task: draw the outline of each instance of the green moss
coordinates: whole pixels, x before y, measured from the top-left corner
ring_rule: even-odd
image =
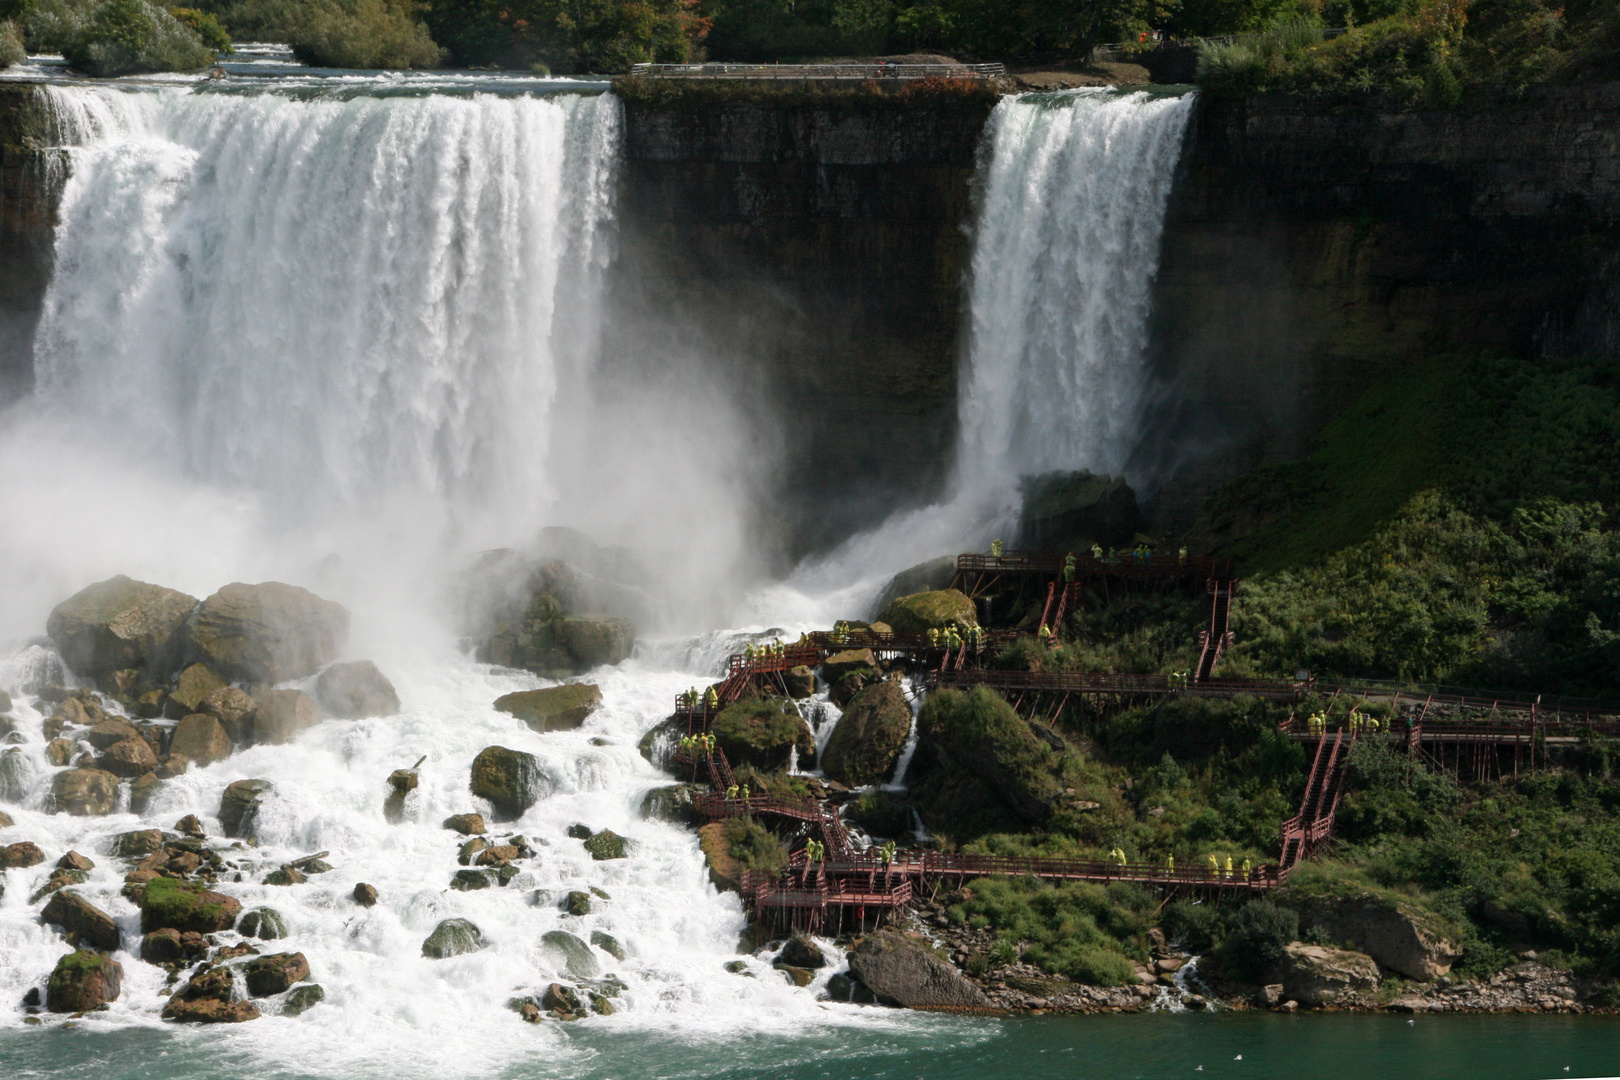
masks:
[[[1124,885],[1103,886],[1077,883],[1054,885],[1028,879],[977,878],[964,889],[965,898],[952,913],[990,928],[1013,949],[1003,950],[998,959],[1004,963],[1012,951],[1044,971],[1093,985],[1125,985],[1134,981],[1133,958],[1146,959],[1145,933],[1152,924],[1157,902],[1140,889]]]
[[[798,715],[786,712],[776,699],[738,702],[722,710],[712,724],[711,731],[730,760],[770,771],[786,768],[793,750],[797,747],[800,767],[811,767],[815,760],[815,742],[807,724]]]
[[[235,909],[216,894],[208,891],[202,884],[170,878],[157,878],[145,884],[141,901],[143,934],[164,928],[210,933],[229,928],[234,921]]]
[[[729,818],[724,823],[724,836],[730,856],[743,868],[767,874],[776,874],[787,868],[788,852],[776,835],[753,818]]]

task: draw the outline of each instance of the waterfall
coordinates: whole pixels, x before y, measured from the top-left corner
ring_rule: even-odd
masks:
[[[922,560],[980,545],[1010,529],[1016,520],[1018,477],[1052,469],[1122,472],[1137,440],[1144,385],[1147,324],[1165,211],[1195,95],[1099,89],[1021,95],[1002,99],[992,114],[981,152],[969,289],[966,355],[960,379],[956,465],[950,492],[941,504],[903,513],[799,571],[789,588],[772,590],[763,602],[779,610],[797,600],[801,617],[841,618],[868,602],[892,574]]]

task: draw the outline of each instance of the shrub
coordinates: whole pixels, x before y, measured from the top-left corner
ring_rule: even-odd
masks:
[[[40,47],[58,49],[74,70],[98,77],[166,71],[187,71],[205,67],[214,60],[214,54],[193,31],[160,7],[146,0],[44,0],[30,12],[26,28],[31,41]]]
[[[21,31],[15,22],[9,21],[0,22],[0,68],[24,62],[27,56]]]
[[[290,9],[287,35],[295,56],[302,62],[316,66],[367,69],[437,68],[443,55],[423,23],[416,21],[405,5],[387,0],[301,0]]]
[[[1045,971],[1094,985],[1125,985],[1134,979],[1134,969],[1126,951],[1141,952],[1140,938],[1152,916],[1153,902],[1144,892],[1121,884],[1105,888],[1089,884],[1050,885],[1030,878],[997,878],[976,879],[968,888],[970,895],[960,906],[970,925],[992,927],[999,938],[991,954],[997,962],[1006,963],[1017,957],[1017,943],[1024,942],[1023,959]]]
[[[1185,900],[1178,900],[1168,905],[1161,920],[1162,927],[1171,943],[1179,942],[1183,948],[1195,953],[1202,953],[1212,947],[1218,939],[1223,929],[1223,920],[1219,909],[1212,905],[1195,903]]]
[[[1228,935],[1217,953],[1223,967],[1239,977],[1258,980],[1285,955],[1285,946],[1299,938],[1299,920],[1295,912],[1266,900],[1254,900],[1243,906],[1230,918]]]
[[[230,54],[234,51],[232,45],[230,36],[214,15],[192,8],[169,8],[169,13],[178,21],[192,30],[205,45],[217,53]]]
[[[788,853],[778,838],[769,830],[752,818],[730,818],[724,822],[724,832],[730,854],[744,868],[767,874],[776,874],[785,869],[788,863]]]

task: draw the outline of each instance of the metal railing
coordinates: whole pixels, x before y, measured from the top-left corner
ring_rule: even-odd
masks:
[[[1000,77],[1006,73],[1002,63],[958,64],[916,63],[893,63],[878,61],[857,63],[757,64],[729,63],[671,64],[640,63],[632,66],[630,74],[634,78],[769,80],[872,80],[895,79],[911,80],[936,77],[983,80]]]

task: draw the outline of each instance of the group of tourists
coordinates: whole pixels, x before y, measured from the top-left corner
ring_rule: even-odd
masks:
[[[1389,720],[1358,711],[1351,711],[1346,721],[1346,730],[1354,734],[1371,734],[1389,731]],[[1314,736],[1324,736],[1327,731],[1329,718],[1325,712],[1319,711],[1310,715],[1307,719],[1307,733]]]
[[[716,747],[715,737],[711,734],[686,735],[679,740],[679,749],[682,754],[689,757],[704,756],[712,755]]]
[[[746,784],[740,785],[732,784],[725,791],[725,800],[732,801],[741,800],[745,801],[750,798],[750,787]]]
[[[782,659],[785,655],[786,646],[779,639],[775,639],[771,642],[756,647],[751,643],[745,644],[744,655],[745,661],[751,664],[757,660],[773,660]]]
[[[965,644],[977,648],[983,640],[983,632],[978,626],[970,626],[963,632],[953,625],[942,628],[932,627],[927,632],[930,648],[959,649]]]
[[[812,864],[822,862],[825,857],[825,846],[822,842],[815,839],[806,840],[805,850],[807,862]]]
[[[696,711],[700,706],[711,709],[718,708],[720,703],[717,691],[714,686],[710,686],[706,692],[701,693],[694,687],[680,695],[679,700],[681,707],[687,711]]]

